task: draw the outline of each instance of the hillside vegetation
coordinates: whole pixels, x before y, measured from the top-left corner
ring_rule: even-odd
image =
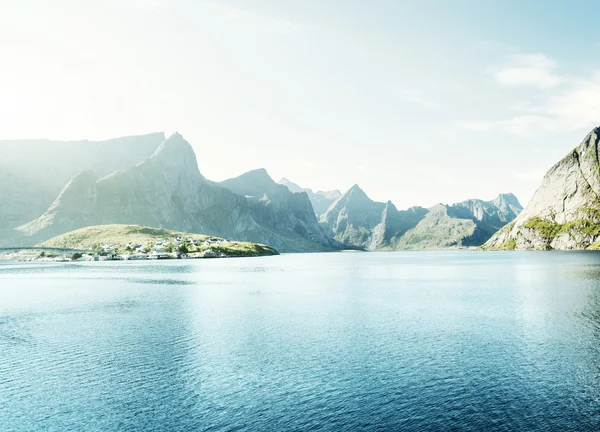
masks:
[[[114,245],[118,253],[124,253],[128,244],[143,245],[149,248],[153,246],[156,242],[165,241],[173,242],[176,238],[181,238],[190,248],[188,240],[193,240],[197,246],[193,246],[193,251],[199,252],[209,249],[231,256],[253,256],[278,255],[277,251],[270,247],[256,243],[231,241],[219,239],[218,245],[203,245],[207,240],[216,238],[207,235],[188,233],[158,228],[154,228],[137,225],[103,225],[83,228],[57,236],[38,245],[42,247],[65,248],[95,250],[107,245]]]

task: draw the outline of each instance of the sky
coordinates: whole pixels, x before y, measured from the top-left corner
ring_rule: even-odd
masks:
[[[282,177],[315,190],[347,189],[358,183],[373,200],[393,202],[399,209],[462,201],[470,198],[493,199],[498,193],[513,192],[525,205],[550,167],[582,141],[586,134],[600,123],[600,33],[597,28],[598,2],[518,1],[282,0],[52,0],[0,0],[0,138],[101,139],[160,131],[181,133],[195,148],[201,173],[212,180],[223,180],[257,168],[265,168],[276,181]]]

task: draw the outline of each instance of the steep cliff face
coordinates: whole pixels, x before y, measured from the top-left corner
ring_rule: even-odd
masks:
[[[372,250],[439,249],[454,247],[461,247],[481,245],[500,228],[514,219],[522,208],[513,194],[504,194],[492,201],[471,200],[451,205],[439,204],[429,209],[414,207],[400,212],[391,202],[385,203],[373,202],[356,184],[332,205],[325,214],[321,216],[320,221],[326,232],[345,245],[360,247]]]
[[[496,249],[545,250],[556,249],[558,250],[596,248],[600,239],[600,179],[599,144],[600,128],[595,128],[585,138],[581,144],[548,171],[538,189],[525,209],[514,222],[501,230],[486,243],[485,248]]]
[[[370,250],[392,250],[399,249],[399,244],[404,235],[419,224],[428,213],[427,209],[420,207],[413,207],[407,210],[398,211],[396,207],[389,200],[382,213],[381,222],[372,231],[372,235],[369,243],[365,246]]]
[[[306,192],[314,210],[315,215],[319,218],[322,214],[326,212],[331,204],[341,196],[341,192],[339,190],[327,191],[320,191],[314,192],[309,188],[303,188],[283,177],[278,183],[287,187],[291,192],[298,193]]]
[[[478,230],[482,232],[477,235],[478,240],[483,239],[482,243],[486,241],[494,234],[508,223],[514,220],[523,209],[516,197],[512,194],[501,194],[492,201],[485,201],[477,199],[473,199],[447,206],[447,214],[451,217],[462,219],[472,219],[476,224]]]
[[[46,211],[69,180],[80,172],[92,169],[98,176],[104,176],[116,170],[122,170],[150,156],[165,138],[162,132],[146,135],[120,138],[104,141],[70,141],[30,140],[0,141],[0,204],[0,228],[14,228],[39,216]]]
[[[345,245],[365,248],[372,243],[372,230],[381,223],[383,218],[382,214],[385,208],[385,204],[371,200],[358,185],[355,185],[345,193],[332,204],[325,214],[320,217],[320,223],[326,233]]]
[[[248,204],[252,211],[253,218],[260,223],[281,232],[292,232],[301,237],[330,248],[339,248],[338,244],[324,233],[318,223],[308,196],[306,192],[293,193],[285,186],[274,182],[265,169],[258,169],[244,174],[238,177],[221,182],[220,185],[233,192],[246,198]]]
[[[31,236],[44,239],[52,237],[54,233],[61,233],[69,231],[72,226],[80,227],[93,225],[98,216],[96,212],[97,193],[96,176],[93,171],[85,171],[71,179],[64,188],[56,199],[43,215],[16,230],[28,237]]]
[[[398,211],[391,202],[384,203],[372,201],[358,185],[354,185],[331,205],[327,212],[321,216],[320,222],[326,232],[345,245],[351,247],[358,247],[370,250],[389,250],[394,249],[398,239],[410,229],[416,226],[428,211],[419,207],[414,207],[408,210]]]
[[[332,241],[324,237],[317,224],[306,196],[292,197],[288,203],[278,197],[270,208],[264,201],[252,202],[240,194],[205,179],[199,172],[195,154],[189,143],[176,133],[163,142],[151,157],[123,171],[118,171],[99,179],[91,172],[85,172],[75,177],[43,215],[18,229],[24,236],[20,243],[34,244],[72,230],[92,225],[123,224],[133,224],[213,235],[232,239],[265,243],[282,251],[331,250]],[[311,227],[302,225],[302,215],[312,216],[317,232],[311,231]],[[287,194],[292,195],[286,188],[274,184]],[[289,211],[290,217],[282,215]],[[262,208],[268,209],[262,214]]]

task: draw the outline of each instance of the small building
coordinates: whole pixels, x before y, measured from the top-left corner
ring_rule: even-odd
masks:
[[[169,259],[170,257],[167,253],[154,251],[156,252],[151,253],[148,258],[151,259],[156,260],[165,259]]]
[[[130,260],[145,260],[148,258],[146,254],[140,253],[135,253],[137,254],[123,256],[125,259]]]
[[[203,251],[200,255],[201,258],[223,258],[227,256],[223,254],[212,250],[210,249]]]

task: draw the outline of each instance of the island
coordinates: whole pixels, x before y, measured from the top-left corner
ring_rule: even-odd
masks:
[[[114,224],[86,227],[57,236],[32,247],[28,247],[0,250],[0,259],[20,261],[85,261],[173,259],[252,257],[279,255],[278,251],[268,246],[256,243],[235,241],[202,234],[189,233],[137,225],[124,225]]]

